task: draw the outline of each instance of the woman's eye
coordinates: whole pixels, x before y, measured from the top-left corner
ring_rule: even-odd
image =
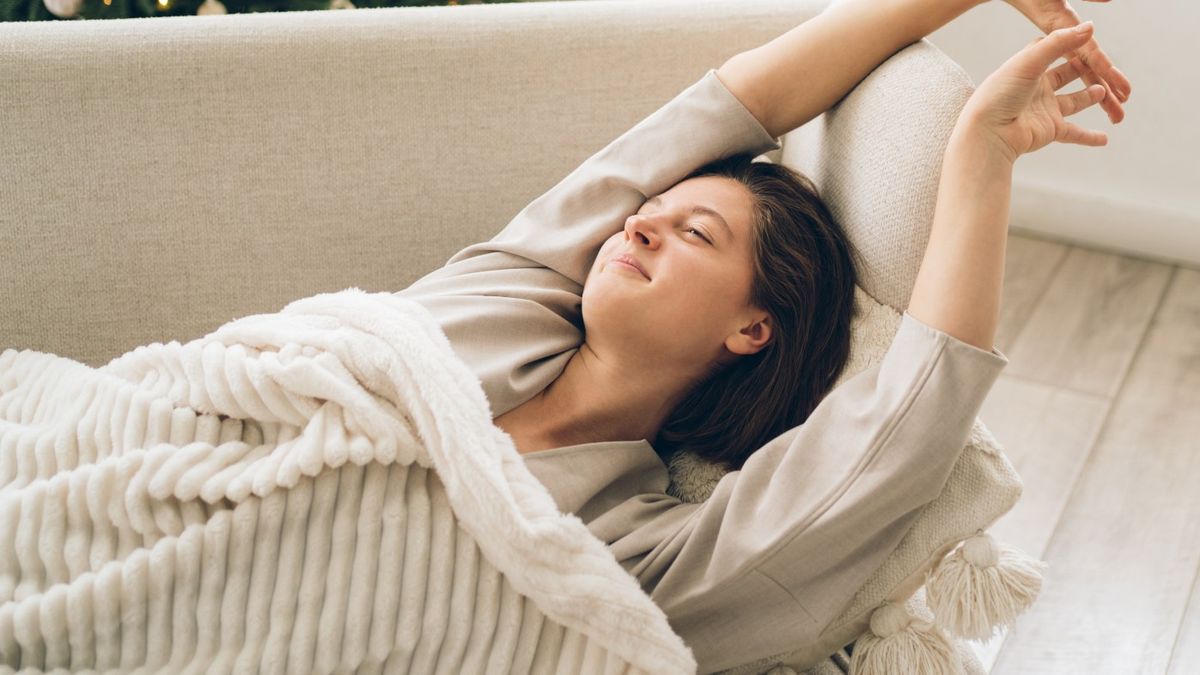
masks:
[[[698,228],[692,227],[687,230],[688,231],[696,232],[698,236],[706,242],[711,244],[711,241],[705,236],[703,234]]]

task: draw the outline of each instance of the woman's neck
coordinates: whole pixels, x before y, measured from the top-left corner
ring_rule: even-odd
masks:
[[[638,376],[598,357],[585,342],[572,357],[563,371],[546,389],[516,408],[496,418],[495,423],[515,438],[520,451],[524,452],[593,442],[653,439],[686,389],[664,373],[645,369]]]

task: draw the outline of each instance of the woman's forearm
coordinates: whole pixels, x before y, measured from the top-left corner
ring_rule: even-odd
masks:
[[[907,312],[915,318],[962,341],[987,351],[992,350],[997,327],[1002,289],[1014,163],[961,121],[952,134],[944,156],[930,238],[917,276]]]
[[[824,11],[765,44],[730,57],[717,71],[718,78],[755,116],[772,136],[778,137],[802,125],[833,106],[880,64],[898,51],[930,34],[971,8],[989,0],[835,0]]]

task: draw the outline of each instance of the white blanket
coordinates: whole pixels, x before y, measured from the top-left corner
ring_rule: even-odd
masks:
[[[297,300],[278,313],[238,318],[199,340],[140,346],[97,370],[56,355],[9,349],[0,354],[0,669],[193,671],[500,673],[510,672],[691,673],[697,668],[691,653],[658,608],[576,516],[559,513],[551,496],[525,467],[509,436],[493,425],[483,390],[424,307],[396,296],[354,289]]]

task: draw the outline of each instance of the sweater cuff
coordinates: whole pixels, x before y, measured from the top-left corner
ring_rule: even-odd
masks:
[[[716,74],[716,69],[710,68],[700,80],[698,84],[702,87],[712,90],[713,96],[722,102],[723,106],[729,110],[730,115],[736,118],[739,132],[737,137],[746,139],[748,145],[755,148],[757,155],[780,149],[782,144],[767,131],[763,125],[727,87]]]
[[[1009,362],[1008,357],[1000,350],[994,346],[990,352],[963,341],[918,319],[906,311],[902,314],[902,323],[901,330],[909,330],[922,332],[937,340],[944,341],[947,349],[959,355],[967,361],[976,362],[983,368],[996,371],[997,375]]]

